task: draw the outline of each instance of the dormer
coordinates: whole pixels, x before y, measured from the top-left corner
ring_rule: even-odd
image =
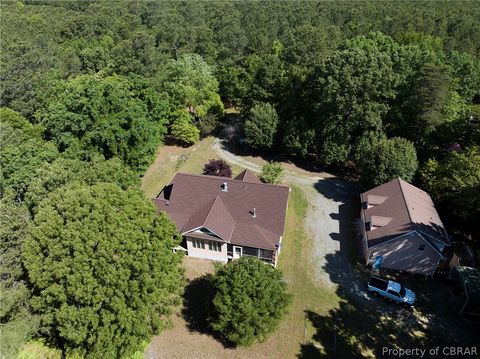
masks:
[[[377,216],[371,216],[369,224],[370,229],[366,229],[372,231],[378,228],[384,227],[384,226],[388,225],[388,223],[393,219],[389,217]]]
[[[367,195],[367,199],[365,203],[364,201],[364,208],[367,209],[377,206],[385,202],[388,197],[384,196],[374,195]]]

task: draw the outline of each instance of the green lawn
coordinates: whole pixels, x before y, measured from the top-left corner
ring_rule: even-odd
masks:
[[[163,146],[158,150],[156,159],[152,165],[148,168],[143,177],[141,187],[147,197],[150,198],[157,196],[164,186],[168,184],[176,172],[183,172],[201,174],[204,164],[211,159],[218,159],[218,156],[212,148],[213,137],[209,137],[188,148],[174,146]],[[240,167],[230,164],[234,175],[238,174],[242,170]]]

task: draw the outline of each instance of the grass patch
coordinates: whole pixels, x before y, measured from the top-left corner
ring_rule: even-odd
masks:
[[[176,172],[184,172],[197,174],[201,174],[205,163],[212,159],[220,158],[213,149],[212,146],[214,138],[208,137],[194,145],[187,148],[175,146],[164,146],[159,148],[156,159],[152,165],[147,170],[142,178],[141,187],[147,197],[152,198],[158,195],[164,186],[168,184]],[[231,164],[233,176],[241,172],[243,168]]]
[[[285,347],[281,353],[287,353],[286,357],[292,357],[298,354],[300,350],[300,345],[312,341],[316,331],[311,322],[305,315],[309,311],[325,314],[331,309],[338,307],[339,299],[334,290],[320,287],[312,279],[314,275],[311,262],[312,240],[306,233],[304,227],[304,221],[308,207],[308,202],[302,190],[293,186],[289,198],[286,227],[278,267],[282,271],[291,291],[294,295],[294,300],[287,315],[284,319],[284,324],[275,335],[291,338],[284,343]]]
[[[22,350],[18,355],[18,359],[58,359],[62,358],[62,354],[61,350],[50,347],[46,345],[40,340],[32,340],[25,344]]]

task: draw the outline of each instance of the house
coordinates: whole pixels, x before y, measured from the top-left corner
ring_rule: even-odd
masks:
[[[189,256],[225,262],[245,255],[254,256],[275,266],[281,249],[281,244],[285,221],[289,191],[289,187],[262,183],[250,170],[245,170],[233,179],[223,177],[177,173],[171,181],[153,201],[159,211],[165,211],[176,225],[177,229],[184,238],[182,246],[187,250]]]
[[[449,245],[449,240],[443,224],[434,206],[432,199],[427,193],[412,185],[400,179],[396,179],[361,194],[361,216],[362,224],[361,253],[367,264],[372,262],[376,256],[383,256],[382,267],[402,271],[427,275],[433,275],[440,261],[446,259],[443,253],[445,247]]]

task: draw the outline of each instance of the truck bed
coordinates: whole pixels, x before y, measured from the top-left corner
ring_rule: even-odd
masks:
[[[371,276],[369,281],[368,284],[369,285],[373,287],[377,288],[381,290],[386,291],[388,286],[388,281],[385,280],[379,277],[373,276]]]

